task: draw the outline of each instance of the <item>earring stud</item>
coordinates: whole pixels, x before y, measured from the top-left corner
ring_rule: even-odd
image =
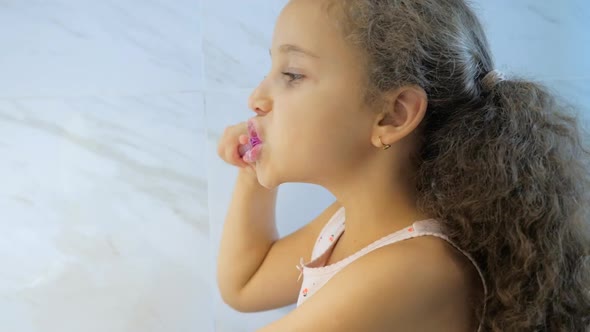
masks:
[[[382,147],[384,151],[385,150],[386,150],[390,148],[391,146],[391,144],[384,144],[381,139],[381,136],[379,136],[379,139],[381,143],[384,146]]]

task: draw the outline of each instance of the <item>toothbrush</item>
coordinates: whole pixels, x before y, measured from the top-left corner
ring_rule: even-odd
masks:
[[[242,157],[250,150],[251,150],[252,146],[250,143],[246,143],[248,144],[240,144],[238,148],[239,156]]]
[[[254,149],[254,148],[262,143],[256,132],[255,128],[252,122],[248,120],[248,126],[249,138],[248,143],[239,145],[238,150],[240,157],[244,157],[248,152]],[[248,156],[251,157],[255,157],[253,156]]]

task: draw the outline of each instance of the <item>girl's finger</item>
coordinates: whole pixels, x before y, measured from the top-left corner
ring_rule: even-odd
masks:
[[[240,144],[244,144],[248,143],[249,139],[248,135],[240,135],[239,138],[239,142]]]

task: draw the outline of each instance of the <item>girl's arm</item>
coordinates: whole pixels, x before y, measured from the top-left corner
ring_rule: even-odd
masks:
[[[339,203],[334,203],[315,219],[295,232],[279,240],[275,222],[275,210],[277,190],[268,190],[259,184],[254,174],[242,168],[239,173],[227,216],[224,225],[218,261],[217,279],[222,298],[229,305],[240,312],[250,312],[267,310],[282,307],[296,302],[302,280],[298,280],[299,272],[295,267],[303,256],[306,261],[310,256],[317,237],[321,229],[339,207]]]

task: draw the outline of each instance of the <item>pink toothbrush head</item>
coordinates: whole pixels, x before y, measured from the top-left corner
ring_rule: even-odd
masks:
[[[256,130],[255,126],[252,120],[248,120],[248,132],[249,136],[248,143],[238,146],[238,150],[240,157],[242,157],[246,155],[248,151],[253,150],[254,148],[262,143],[262,141],[259,137]]]

